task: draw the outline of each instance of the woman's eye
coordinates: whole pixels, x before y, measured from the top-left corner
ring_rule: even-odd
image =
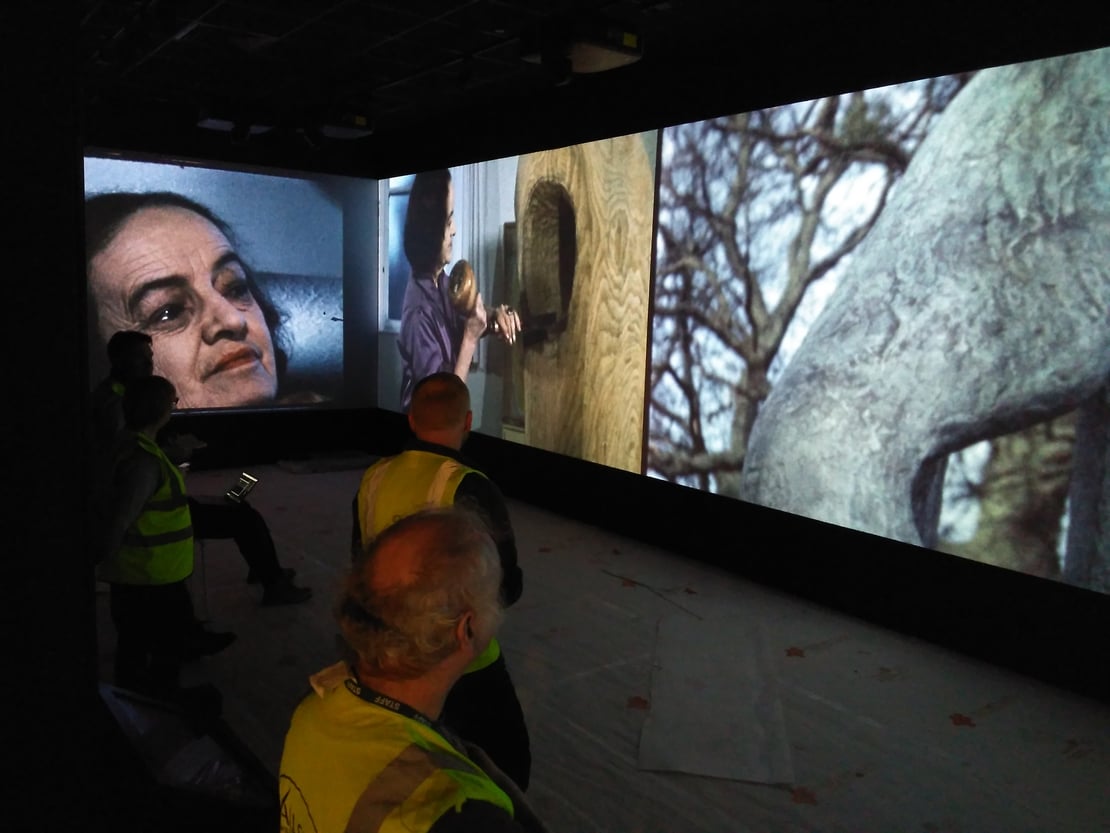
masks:
[[[241,306],[253,303],[253,296],[247,279],[238,269],[225,271],[217,277],[216,288],[224,298]]]
[[[163,307],[156,311],[150,318],[151,323],[167,323],[172,321],[179,317],[183,311],[182,306],[176,304]]]
[[[226,289],[224,293],[226,297],[237,300],[246,300],[251,298],[251,294],[249,286],[245,280],[237,280],[230,284]]]
[[[174,302],[159,306],[144,318],[145,328],[154,330],[171,328],[185,322],[188,310],[184,303]]]

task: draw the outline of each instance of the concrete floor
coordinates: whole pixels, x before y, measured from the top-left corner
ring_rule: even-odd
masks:
[[[739,833],[1110,833],[1110,707],[761,587],[714,568],[565,519],[530,505],[509,501],[525,577],[525,595],[506,617],[501,639],[530,727],[534,761],[530,800],[552,830],[567,833]],[[214,629],[236,631],[240,639],[226,651],[188,667],[190,681],[211,681],[223,691],[225,721],[275,775],[289,715],[308,690],[307,676],[336,660],[331,606],[349,557],[350,505],[362,468],[299,472],[276,464],[249,469],[260,481],[250,500],[269,521],[283,564],[297,568],[299,581],[316,589],[310,604],[262,609],[259,588],[245,584],[246,567],[231,542],[208,542],[192,582],[195,604]],[[217,494],[234,481],[237,471],[190,473],[187,483],[192,494]],[[102,668],[108,680],[113,636],[104,592],[98,596]]]

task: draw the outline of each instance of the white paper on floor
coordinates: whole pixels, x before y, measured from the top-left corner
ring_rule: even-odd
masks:
[[[749,621],[721,616],[701,621],[685,615],[664,616],[658,624],[649,713],[641,731],[638,766],[644,770],[673,771],[758,783],[793,784],[793,769],[778,688],[776,667],[761,630]]]

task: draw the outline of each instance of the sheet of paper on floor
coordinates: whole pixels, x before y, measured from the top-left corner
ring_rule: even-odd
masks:
[[[792,784],[794,775],[774,665],[762,632],[748,620],[722,617],[700,620],[680,614],[659,619],[652,675],[650,710],[641,732],[638,767],[645,770],[674,771],[756,783]]]

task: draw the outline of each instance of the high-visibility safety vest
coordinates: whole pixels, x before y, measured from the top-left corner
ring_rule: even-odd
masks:
[[[295,709],[285,740],[279,774],[280,826],[282,833],[313,830],[319,833],[342,833],[346,831],[379,831],[385,833],[424,833],[445,813],[459,810],[466,801],[485,801],[500,807],[513,816],[513,802],[480,767],[453,746],[431,726],[384,707],[364,701],[342,684],[321,695],[311,692]]]
[[[372,540],[386,528],[402,518],[424,509],[451,506],[458,487],[465,476],[472,473],[484,476],[481,472],[447,456],[421,450],[407,450],[396,456],[383,459],[369,468],[362,478],[357,498],[362,545],[365,550]],[[501,656],[499,641],[494,637],[483,652],[463,672],[468,673],[485,668]]]
[[[157,489],[144,506],[141,514],[127,530],[118,553],[109,553],[101,565],[99,577],[106,582],[129,584],[158,585],[184,580],[194,571],[193,531],[183,476],[152,439],[140,434],[135,436],[139,450],[134,453],[149,453],[157,459],[163,473]]]

